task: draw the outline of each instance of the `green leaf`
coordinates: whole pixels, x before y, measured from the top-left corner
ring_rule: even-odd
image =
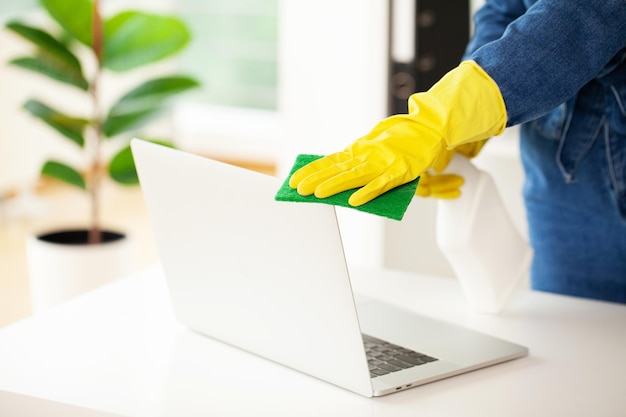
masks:
[[[40,0],[40,2],[54,20],[78,41],[88,46],[92,46],[92,22],[93,0]]]
[[[85,190],[86,188],[86,183],[82,175],[75,169],[61,162],[50,160],[44,164],[40,174],[57,179],[69,184]]]
[[[120,72],[125,71],[160,60],[177,53],[185,47],[191,37],[187,27],[182,20],[172,16],[151,14],[135,11],[127,11],[119,14],[104,22],[104,66],[111,70]]]
[[[63,135],[82,147],[84,146],[84,130],[90,121],[84,119],[76,118],[69,116],[55,110],[43,103],[37,100],[30,100],[25,103],[24,108],[34,117],[38,118]]]
[[[137,185],[139,182],[133,157],[130,146],[127,146],[119,151],[111,160],[109,166],[109,174],[112,179],[121,184],[126,185]],[[150,142],[173,148],[175,146],[171,142],[159,140],[151,140]]]
[[[41,29],[29,26],[16,21],[13,21],[6,24],[6,28],[14,32],[40,48],[53,54],[60,57],[70,65],[80,69],[80,65],[79,61],[73,53],[69,51],[67,47],[47,32]]]
[[[104,67],[116,71],[125,71],[154,62],[172,55],[183,49],[191,38],[187,27],[183,21],[173,16],[152,14],[136,11],[126,11],[112,17],[104,22]],[[80,42],[91,47],[93,43],[92,24],[93,0],[40,0],[43,7],[47,10],[51,17],[73,37]]]
[[[164,100],[200,85],[197,81],[189,77],[181,76],[171,76],[150,80],[133,89],[118,100],[111,108],[103,124],[103,129],[105,136],[110,137],[143,126],[163,109]]]
[[[173,95],[180,93],[199,86],[199,82],[190,77],[184,76],[168,76],[148,80],[127,93],[113,106],[121,110],[129,108],[145,107],[146,103],[160,102],[168,98]]]
[[[106,137],[110,138],[124,132],[139,128],[143,126],[158,116],[163,109],[162,107],[158,106],[144,109],[143,110],[116,115],[109,115],[103,124],[103,132]]]
[[[26,57],[14,59],[10,63],[17,66],[45,75],[59,81],[87,90],[89,85],[82,72],[81,64],[77,58],[65,45],[43,30],[25,25],[18,22],[9,22],[6,27],[27,40],[33,43],[37,48],[36,57]]]
[[[82,73],[73,71],[59,61],[43,58],[23,57],[11,60],[10,64],[45,75],[51,78],[76,87],[86,91],[90,87],[87,81],[82,75]]]

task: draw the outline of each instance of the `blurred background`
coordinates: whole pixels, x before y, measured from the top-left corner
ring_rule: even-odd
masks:
[[[471,31],[471,13],[479,7],[482,1],[390,0],[320,0],[313,2],[286,0],[101,0],[104,13],[136,9],[177,14],[191,27],[192,41],[181,55],[119,79],[109,75],[104,99],[111,101],[148,72],[157,74],[175,69],[198,79],[203,86],[179,98],[168,116],[149,126],[151,135],[172,137],[178,148],[284,178],[297,153],[327,153],[336,151],[369,131],[378,120],[400,111],[410,93],[427,89],[437,78],[458,63]],[[63,150],[53,132],[24,112],[21,104],[33,94],[74,105],[78,98],[63,90],[57,90],[38,76],[5,64],[12,58],[23,53],[27,46],[11,32],[0,30],[0,327],[32,314],[25,254],[25,236],[47,225],[81,223],[87,202],[82,193],[38,176],[42,161],[56,154],[72,154],[70,144]],[[386,267],[452,278],[452,271],[435,244],[436,201],[415,198],[401,223],[346,210],[338,212],[349,263],[359,266]],[[103,217],[106,225],[128,229],[137,241],[136,269],[159,261],[139,188],[105,184]],[[522,174],[518,156],[516,131],[512,129],[496,140],[492,140],[475,162],[492,175],[520,233],[526,235],[521,193]],[[36,0],[0,1],[0,23],[16,19],[33,22],[45,27],[49,23]]]

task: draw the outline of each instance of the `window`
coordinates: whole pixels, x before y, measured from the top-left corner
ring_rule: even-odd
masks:
[[[183,17],[193,32],[193,41],[183,56],[183,68],[202,81],[204,88],[198,100],[211,104],[275,110],[277,95],[277,0],[183,0],[179,6]]]
[[[280,142],[278,135],[279,125],[277,112],[278,86],[278,0],[184,0],[177,4],[177,10],[192,30],[192,41],[182,56],[182,70],[197,78],[203,84],[201,89],[188,95],[184,102],[175,111],[174,123],[178,142],[181,147],[219,157],[273,161]]]
[[[4,22],[9,20],[21,14],[32,10],[38,7],[38,0],[23,0],[21,1],[4,1],[0,2],[0,22]]]

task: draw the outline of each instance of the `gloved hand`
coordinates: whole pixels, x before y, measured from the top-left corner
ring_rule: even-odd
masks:
[[[441,199],[457,199],[461,194],[461,188],[464,183],[464,179],[462,176],[454,174],[430,174],[428,171],[421,174],[415,195],[422,197],[431,197]]]
[[[301,168],[292,175],[288,184],[302,195],[314,195],[320,199],[351,189],[362,187],[350,196],[349,203],[353,206],[362,205],[391,189],[411,181],[447,158],[448,163],[451,157],[447,149],[463,144],[482,140],[503,133],[506,123],[506,109],[498,87],[492,79],[473,61],[465,61],[447,74],[427,92],[413,94],[409,99],[409,114],[392,116],[378,123],[369,134],[357,140],[343,151],[326,156]]]
[[[440,156],[440,157],[431,170],[423,172],[420,178],[415,194],[421,197],[430,197],[442,199],[453,199],[458,198],[461,194],[461,188],[464,183],[464,178],[459,175],[451,173],[442,173],[447,167],[455,153],[459,153],[470,159],[476,157],[488,140],[488,139],[480,141],[467,143],[458,146],[451,150],[447,150],[445,155]]]

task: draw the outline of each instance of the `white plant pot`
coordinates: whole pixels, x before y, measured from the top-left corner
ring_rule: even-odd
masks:
[[[29,237],[27,243],[27,256],[32,308],[33,314],[68,300],[73,297],[119,278],[132,272],[134,265],[134,250],[132,242],[128,236],[116,232],[104,231],[105,238],[103,243],[90,245],[83,243],[79,243],[81,235],[86,235],[86,230],[66,230],[39,234]],[[67,242],[69,237],[70,243],[58,243],[59,240]]]

